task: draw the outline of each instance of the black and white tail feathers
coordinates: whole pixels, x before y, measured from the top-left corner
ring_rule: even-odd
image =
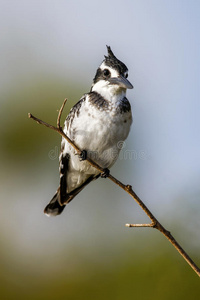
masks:
[[[99,174],[97,175],[93,175],[88,178],[81,186],[73,190],[73,191],[68,194],[66,192],[64,200],[62,196],[62,200],[61,198],[60,191],[60,186],[58,189],[56,193],[53,197],[52,199],[46,207],[45,206],[44,213],[48,216],[56,216],[62,213],[66,205],[88,184],[92,181],[96,179],[101,175]]]
[[[53,197],[49,204],[45,207],[44,212],[47,216],[55,216],[61,214],[65,207],[65,205],[60,206],[58,199],[59,201],[59,195],[57,191],[56,193]]]

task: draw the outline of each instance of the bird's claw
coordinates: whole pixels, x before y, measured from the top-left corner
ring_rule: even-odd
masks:
[[[110,172],[111,171],[107,168],[105,168],[103,173],[101,173],[101,178],[107,178],[109,176]]]
[[[82,150],[81,153],[82,154],[79,154],[80,161],[83,161],[87,159],[87,151],[86,150]]]

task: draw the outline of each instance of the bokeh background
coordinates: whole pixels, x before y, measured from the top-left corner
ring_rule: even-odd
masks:
[[[37,124],[28,118],[28,111],[51,124],[56,124],[57,111],[65,98],[69,99],[64,112],[64,116],[80,97],[89,90],[96,70],[106,52],[106,44],[111,46],[117,57],[127,64],[129,71],[129,78],[135,89],[128,92],[128,98],[132,104],[134,120],[132,129],[118,160],[111,173],[125,183],[129,183],[161,222],[177,239],[198,265],[200,265],[200,184],[200,120],[199,116],[200,76],[200,42],[199,38],[200,20],[200,0],[132,0],[116,1],[20,0],[0,0],[0,7],[0,149],[1,164],[0,173],[1,184],[0,205],[0,289],[1,299],[183,299],[197,299],[200,291],[199,278],[163,236],[155,230],[146,228],[134,229],[124,227],[125,223],[148,222],[148,218],[127,194],[108,180],[100,179],[90,185],[70,203],[61,216],[48,219],[42,212],[56,190],[59,182],[58,161],[60,138],[56,133]]]

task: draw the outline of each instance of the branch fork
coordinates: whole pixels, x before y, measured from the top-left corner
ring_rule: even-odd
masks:
[[[121,182],[109,173],[108,172],[107,177],[108,178],[130,195],[138,204],[143,210],[150,219],[152,223],[146,224],[125,224],[126,227],[149,227],[154,228],[160,231],[169,241],[182,256],[185,260],[196,273],[200,278],[200,269],[183,249],[180,245],[171,234],[170,232],[163,227],[159,221],[158,221],[147,207],[137,195],[133,190],[131,185],[126,185]],[[45,122],[35,117],[30,113],[29,112],[28,117],[32,119],[37,122],[37,123],[45,126],[57,132],[63,137],[70,143],[72,147],[74,147],[77,152],[78,155],[81,155],[81,151],[77,145],[71,141],[69,137],[65,134],[61,126],[60,125],[60,121],[63,110],[65,105],[67,101],[67,99],[65,99],[58,113],[57,122],[57,127],[56,127]],[[104,174],[105,170],[89,158],[87,156],[86,160],[102,174]]]

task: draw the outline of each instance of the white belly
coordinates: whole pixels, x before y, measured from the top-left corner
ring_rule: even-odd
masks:
[[[69,136],[81,150],[87,150],[89,157],[95,161],[99,164],[104,168],[108,168],[114,163],[118,156],[120,149],[119,144],[127,138],[130,128],[132,121],[131,112],[126,113],[122,114],[111,114],[107,112],[99,112],[98,110],[94,109],[88,112],[86,107],[84,107],[84,112],[80,112],[80,117],[78,117],[74,120],[72,128],[66,133],[70,135]],[[75,163],[74,168],[77,169],[82,168],[79,160],[79,164]]]
[[[74,142],[81,150],[86,150],[89,157],[103,168],[110,168],[114,163],[118,157],[120,150],[121,142],[127,138],[132,121],[131,111],[126,113],[120,114],[115,111],[112,112],[99,110],[91,107],[86,104],[81,107],[81,108],[78,116],[74,118],[73,122],[68,130],[65,127],[64,131]],[[73,147],[69,143],[65,142],[65,147],[64,152],[70,154],[69,169],[67,176],[68,188],[68,192],[81,185],[92,174],[99,174],[98,170],[90,165],[87,161],[80,161],[80,159]]]

